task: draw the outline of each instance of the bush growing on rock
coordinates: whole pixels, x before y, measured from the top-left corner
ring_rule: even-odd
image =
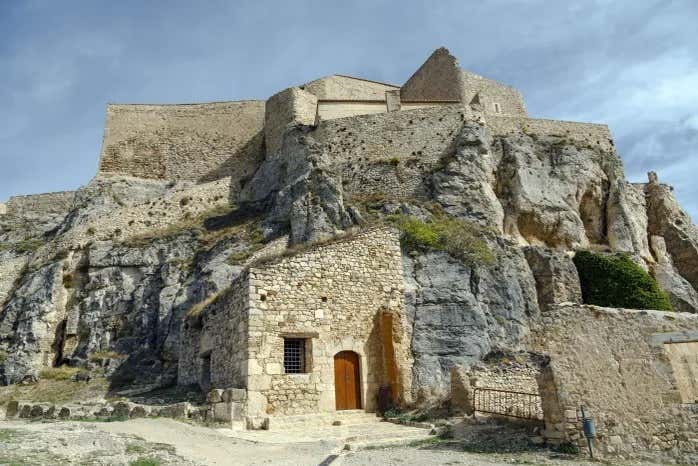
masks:
[[[650,309],[668,311],[673,310],[667,294],[659,288],[655,280],[628,256],[624,254],[608,255],[598,254],[588,251],[578,251],[573,259],[579,275],[583,299],[584,303],[601,306],[635,309]]]
[[[413,216],[396,216],[392,218],[402,233],[401,241],[404,246],[410,249],[433,249],[447,252],[454,257],[471,266],[484,265],[492,265],[496,258],[484,238],[486,232],[476,224],[459,219],[442,215],[436,217],[427,223]]]

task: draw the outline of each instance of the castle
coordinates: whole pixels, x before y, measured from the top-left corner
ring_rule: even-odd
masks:
[[[380,395],[390,404],[410,406],[443,396],[473,395],[467,377],[478,378],[480,386],[536,393],[545,427],[542,435],[548,443],[581,443],[578,408],[584,404],[597,418],[603,453],[628,457],[659,452],[675,459],[695,458],[698,451],[697,383],[698,363],[698,233],[667,187],[653,178],[646,184],[627,184],[607,126],[530,118],[518,90],[461,69],[451,53],[441,47],[401,86],[341,75],[329,76],[279,92],[267,100],[181,105],[109,105],[96,185],[110,186],[111,194],[65,193],[15,197],[0,207],[0,219],[15,227],[42,218],[44,237],[56,239],[32,258],[16,254],[0,265],[0,303],[8,316],[21,314],[27,300],[12,304],[25,266],[62,249],[68,252],[58,262],[91,286],[79,291],[60,283],[61,271],[51,269],[48,301],[58,304],[36,306],[47,331],[19,343],[0,330],[0,342],[19,355],[3,374],[10,383],[55,360],[83,360],[85,352],[131,348],[136,291],[120,302],[115,291],[92,292],[106,286],[100,274],[112,273],[143,295],[147,278],[160,273],[154,299],[138,301],[145,308],[157,300],[152,334],[142,336],[143,346],[174,368],[179,385],[197,385],[208,393],[217,419],[251,428],[266,428],[287,416],[357,409],[379,411]],[[166,268],[148,268],[118,248],[151,231],[164,231],[207,212],[232,206],[237,209],[213,222],[265,217],[257,226],[265,240],[241,252],[237,248],[252,236],[251,229],[237,231],[229,257],[241,257],[230,268],[212,260],[199,268],[179,265],[183,257],[168,259]],[[679,313],[605,308],[585,305],[572,257],[576,250],[595,249],[629,254],[653,275]],[[372,215],[429,218],[442,213],[483,227],[497,259],[491,268],[462,263],[443,252],[408,253],[395,227],[365,220]],[[194,268],[194,279],[216,282],[176,303],[187,273]],[[484,364],[501,347],[523,356],[522,363]],[[64,218],[91,195],[107,208]],[[215,246],[200,255],[215,255]],[[184,312],[191,300],[201,302]]]

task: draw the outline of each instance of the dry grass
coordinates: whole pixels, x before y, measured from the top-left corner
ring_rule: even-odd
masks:
[[[129,356],[112,351],[98,351],[90,354],[88,358],[92,361],[97,361],[105,359],[125,359]]]
[[[15,385],[0,387],[0,405],[3,405],[12,400],[20,400],[40,402],[59,403],[74,401],[86,401],[102,399],[107,395],[109,387],[108,381],[102,377],[95,377],[89,382],[74,382],[69,380],[41,379],[37,383],[29,385]]]
[[[224,289],[207,297],[202,301],[194,305],[186,312],[185,317],[189,318],[194,317],[200,315],[203,310],[208,306],[216,301],[228,289]]]
[[[43,369],[40,373],[40,379],[57,380],[70,380],[72,376],[79,372],[79,369],[77,368],[66,366],[62,366],[58,367],[55,367]]]

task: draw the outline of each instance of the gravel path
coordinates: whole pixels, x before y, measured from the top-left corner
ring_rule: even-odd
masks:
[[[260,442],[235,437],[236,433],[225,429],[214,429],[163,418],[139,419],[122,422],[48,422],[0,421],[0,465],[132,465],[135,461],[147,459],[156,460],[153,464],[186,466],[203,465],[227,465],[360,466],[397,465],[401,466],[454,465],[497,465],[524,464],[565,466],[611,464],[585,461],[580,458],[556,454],[546,450],[509,453],[476,453],[465,451],[462,443],[432,439],[411,446],[369,449],[356,451],[341,451],[344,442],[336,438],[292,443],[271,443],[276,437],[259,436]],[[619,462],[624,465],[642,463]]]

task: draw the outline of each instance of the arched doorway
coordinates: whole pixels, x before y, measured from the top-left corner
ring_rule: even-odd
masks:
[[[359,357],[357,353],[350,351],[341,351],[334,356],[335,390],[336,410],[361,409],[361,404],[360,375]]]

